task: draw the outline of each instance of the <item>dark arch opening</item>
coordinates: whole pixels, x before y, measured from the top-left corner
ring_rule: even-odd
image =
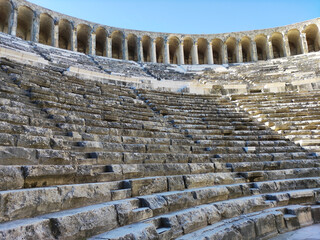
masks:
[[[54,26],[54,22],[51,16],[45,13],[40,15],[40,24],[39,39],[39,43],[45,44],[48,45],[53,45],[53,40]]]
[[[111,34],[112,42],[112,58],[121,59],[123,59],[123,48],[122,50],[123,42],[123,33],[119,31],[115,31]]]
[[[9,29],[10,19],[12,8],[11,3],[7,0],[0,0],[0,31],[5,33],[9,33]]]
[[[29,8],[25,6],[21,6],[18,10],[18,14],[17,29],[16,36],[23,39],[24,40],[28,41],[32,40],[32,34],[33,18],[34,14],[32,10]]]
[[[67,20],[65,19],[61,19],[59,22],[59,48],[70,50],[71,50],[72,38],[72,27],[71,23]]]
[[[99,56],[106,56],[106,42],[107,34],[106,30],[102,27],[98,27],[96,31],[96,55]]]

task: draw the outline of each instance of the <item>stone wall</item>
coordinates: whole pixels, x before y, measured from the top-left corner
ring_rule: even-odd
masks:
[[[94,55],[105,56],[120,59],[143,62],[181,64],[220,64],[252,62],[318,51],[320,45],[319,30],[320,25],[319,18],[286,26],[260,30],[215,34],[202,34],[198,35],[149,32],[117,28],[94,23],[68,16],[46,9],[23,0],[0,0],[3,17],[0,24],[2,31],[24,39],[53,46]]]

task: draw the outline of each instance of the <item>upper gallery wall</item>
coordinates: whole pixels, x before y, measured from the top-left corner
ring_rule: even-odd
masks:
[[[320,18],[280,27],[250,31],[215,34],[181,34],[150,32],[117,28],[90,22],[58,13],[23,0],[0,0],[0,31],[23,39],[64,49],[81,52],[87,54],[102,56],[119,59],[146,62],[173,64],[221,64],[251,62],[308,53],[320,50],[320,39],[319,34]]]

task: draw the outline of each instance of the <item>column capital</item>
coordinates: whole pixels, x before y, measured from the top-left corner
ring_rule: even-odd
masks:
[[[36,18],[40,17],[41,13],[38,11],[33,11],[34,18]]]
[[[271,41],[271,35],[268,35],[266,36],[267,42]]]
[[[54,25],[59,25],[59,19],[55,18],[53,20]]]

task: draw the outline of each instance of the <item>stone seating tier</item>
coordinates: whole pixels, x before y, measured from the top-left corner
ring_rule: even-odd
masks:
[[[217,95],[201,95],[137,89],[102,81],[88,80],[67,74],[68,58],[72,58],[71,62],[104,72],[111,63],[102,58],[100,63],[91,57],[75,53],[64,58],[50,48],[42,49],[40,45],[29,43],[29,48],[49,62],[45,65],[22,64],[12,60],[2,58],[0,62],[0,177],[2,181],[0,188],[0,239],[34,238],[45,239],[113,239],[145,237],[152,239],[191,238],[214,238],[236,236],[245,238],[256,237],[270,237],[278,233],[319,222],[319,208],[320,168],[318,156],[292,142],[252,116],[252,110],[247,111],[240,101],[260,94],[236,95],[234,99]],[[256,107],[266,114],[277,114],[266,104]],[[148,72],[140,66],[133,64],[142,75]],[[293,112],[299,112],[299,108],[309,104],[296,104]],[[232,227],[233,231],[227,231],[226,227]]]

